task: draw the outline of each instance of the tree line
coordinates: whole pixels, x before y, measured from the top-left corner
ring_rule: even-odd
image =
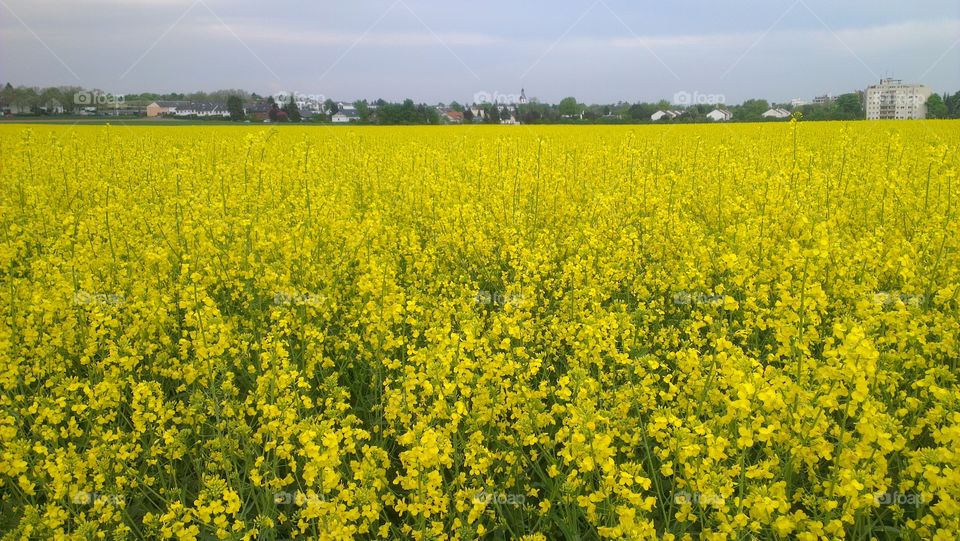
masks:
[[[689,123],[707,121],[707,114],[716,107],[731,111],[735,122],[752,122],[769,120],[761,115],[770,108],[782,108],[794,113],[801,113],[804,120],[853,120],[866,118],[862,92],[843,94],[822,104],[806,104],[798,106],[759,99],[749,99],[737,105],[710,104],[676,105],[664,100],[656,102],[619,102],[612,104],[583,104],[574,97],[566,97],[557,104],[541,103],[534,99],[524,105],[487,103],[464,105],[454,101],[448,105],[440,104],[439,109],[461,112],[465,122],[501,123],[511,118],[527,124],[572,123],[652,123],[650,116],[659,110],[678,110],[681,114],[674,118],[657,122]],[[319,113],[300,111],[292,95],[283,103],[276,103],[273,97],[266,97],[240,89],[223,89],[210,92],[125,94],[119,98],[126,107],[143,107],[155,101],[179,101],[225,103],[232,120],[250,120],[252,115],[245,114],[245,108],[254,104],[268,102],[269,119],[276,122],[329,121],[339,110],[338,104],[329,98],[325,101]],[[37,115],[78,112],[89,106],[113,108],[117,103],[89,103],[89,95],[107,95],[99,90],[87,90],[79,86],[38,87],[14,86],[7,82],[0,90],[0,107],[21,114]],[[399,102],[378,101],[359,100],[352,103],[357,122],[385,124],[436,124],[444,121],[437,107],[407,99]],[[952,94],[932,94],[927,101],[927,118],[960,118],[960,90]],[[86,94],[88,102],[78,97]]]

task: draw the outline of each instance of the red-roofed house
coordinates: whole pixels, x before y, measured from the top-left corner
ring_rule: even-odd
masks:
[[[459,124],[463,122],[464,116],[462,112],[456,111],[449,111],[444,113],[444,116],[448,122],[453,123]]]

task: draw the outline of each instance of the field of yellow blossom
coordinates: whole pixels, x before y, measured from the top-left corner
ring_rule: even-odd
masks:
[[[0,126],[0,539],[372,539],[956,539],[960,526],[960,122],[793,123],[624,127],[250,127]]]

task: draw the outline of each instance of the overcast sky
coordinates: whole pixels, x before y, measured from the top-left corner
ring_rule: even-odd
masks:
[[[0,82],[37,86],[78,85],[114,93],[210,90],[236,87],[263,94],[291,90],[343,100],[410,97],[423,102],[473,101],[475,94],[516,94],[524,87],[528,96],[555,103],[569,94],[586,103],[671,99],[677,92],[724,96],[729,104],[757,96],[777,101],[861,89],[884,75],[927,84],[939,92],[960,90],[960,3],[956,0],[893,1],[871,0],[795,0],[693,1],[567,0],[501,1],[354,0],[347,2],[216,0],[0,0]]]

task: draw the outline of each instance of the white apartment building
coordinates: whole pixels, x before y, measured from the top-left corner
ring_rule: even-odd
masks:
[[[926,101],[932,93],[930,87],[920,84],[905,84],[900,80],[887,78],[881,80],[878,84],[869,86],[865,93],[866,118],[870,120],[887,119],[924,119],[926,115]]]

